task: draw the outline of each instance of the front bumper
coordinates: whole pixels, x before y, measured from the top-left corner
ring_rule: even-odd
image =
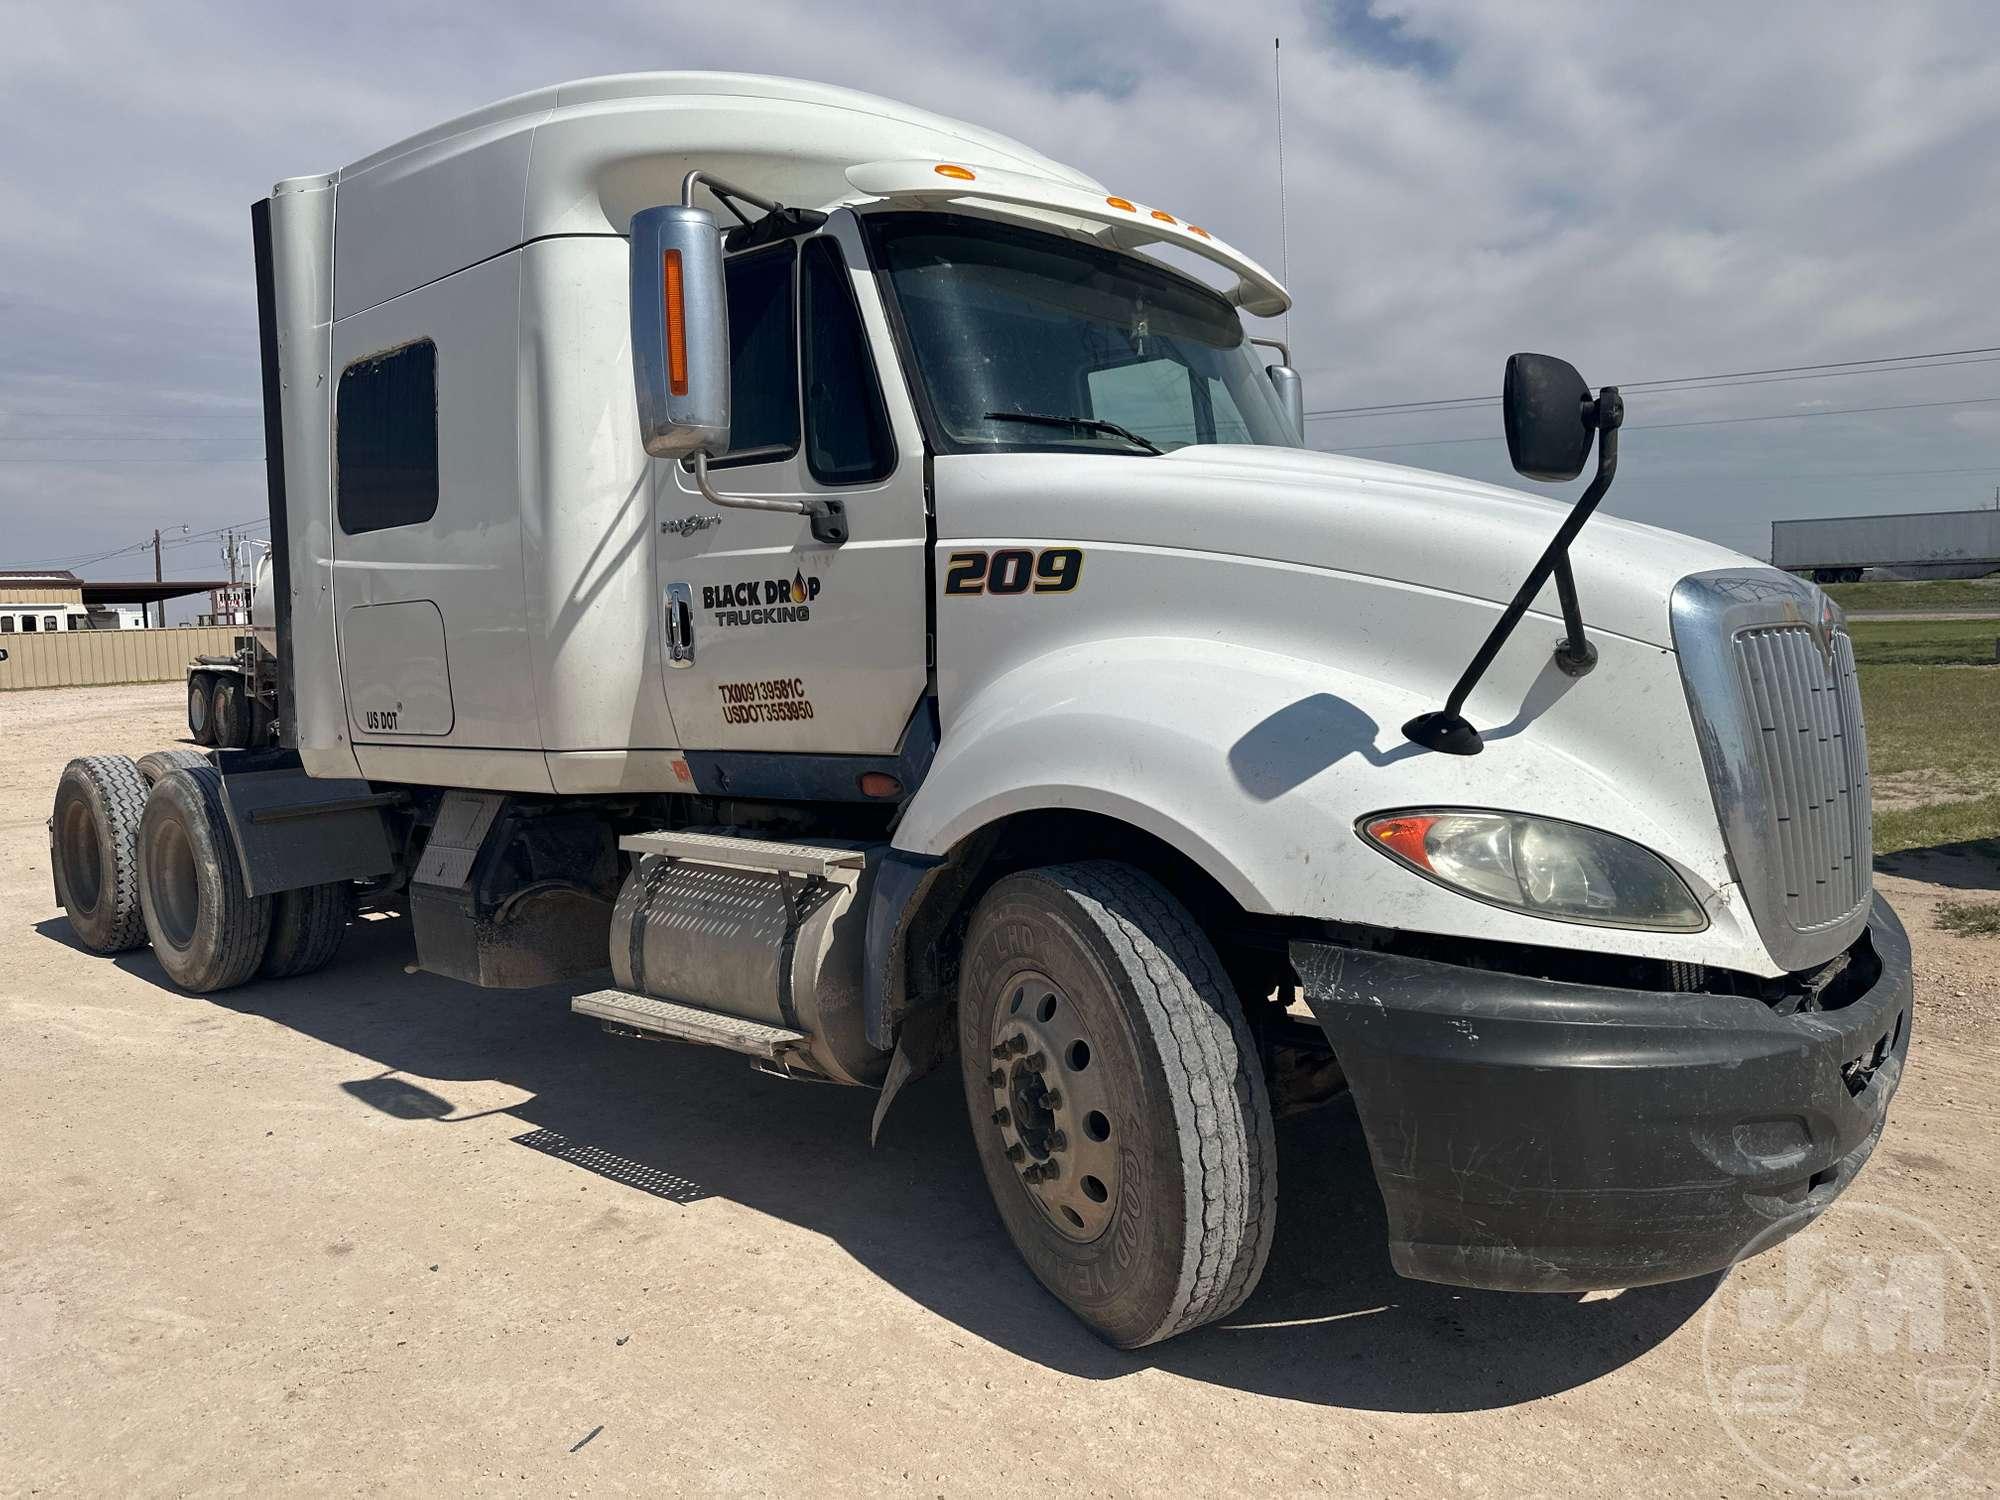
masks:
[[[1894,913],[1878,895],[1858,960],[1880,962],[1875,980],[1836,1008],[1782,1016],[1757,999],[1579,986],[1301,940],[1291,950],[1306,996],[1350,1083],[1387,1211],[1393,1265],[1415,1279],[1494,1289],[1564,1291],[1641,1285],[1703,1275],[1776,1243],[1820,1214],[1855,1176],[1878,1140],[1909,1049],[1912,987],[1908,941]]]

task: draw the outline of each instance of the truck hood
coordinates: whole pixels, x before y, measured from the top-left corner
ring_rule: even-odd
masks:
[[[964,478],[987,495],[1004,492],[1018,521],[1012,534],[1166,547],[1277,560],[1502,603],[1510,599],[1557,528],[1581,484],[1554,500],[1434,472],[1310,450],[1234,445],[1185,447],[1163,456],[1024,453],[939,458],[940,471],[966,469]],[[1702,540],[1598,513],[1584,528],[1570,551],[1584,616],[1591,627],[1671,650],[1669,601],[1675,583],[1691,572],[1756,565],[1754,560]],[[1536,601],[1536,609],[1555,617],[1560,610],[1551,584]]]

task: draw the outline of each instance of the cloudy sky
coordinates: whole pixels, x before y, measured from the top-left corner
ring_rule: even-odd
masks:
[[[284,5],[34,0],[0,9],[0,567],[79,560],[169,532],[169,575],[211,577],[220,564],[209,529],[256,519],[264,507],[247,205],[279,177],[330,169],[449,116],[528,87],[594,74],[667,67],[794,73],[888,94],[1006,131],[1132,195],[1200,219],[1274,267],[1287,260],[1297,305],[1289,332],[1315,410],[1496,394],[1505,355],[1523,347],[1565,354],[1594,382],[1628,382],[1964,350],[1917,367],[1628,392],[1628,439],[1609,509],[1762,553],[1770,518],[1991,504],[2000,465],[2000,9],[1983,5],[1539,5],[1526,0],[1015,0],[1004,7],[950,0],[529,3]],[[1313,420],[1314,444],[1497,479],[1506,477],[1497,410],[1487,405]],[[1272,37],[1283,37],[1289,249],[1279,243]],[[89,577],[142,576],[152,558],[131,553],[84,565]]]

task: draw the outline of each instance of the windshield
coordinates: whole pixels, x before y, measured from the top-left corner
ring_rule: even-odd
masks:
[[[1138,454],[1213,443],[1299,445],[1234,309],[1216,294],[1161,266],[1067,238],[959,215],[893,212],[868,217],[871,239],[898,308],[935,439],[944,451],[1057,448]]]

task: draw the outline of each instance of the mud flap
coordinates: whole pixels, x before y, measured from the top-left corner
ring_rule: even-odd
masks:
[[[879,1094],[871,1125],[870,1140],[871,1148],[877,1143],[881,1126],[891,1104],[905,1085],[934,1071],[951,1053],[956,1037],[955,1001],[927,1006],[910,1014],[900,1026],[889,1069]]]

